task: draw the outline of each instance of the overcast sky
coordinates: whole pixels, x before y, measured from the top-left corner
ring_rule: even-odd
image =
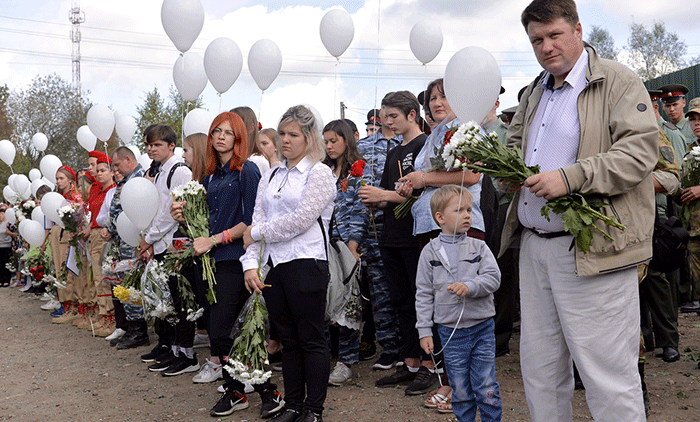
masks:
[[[211,40],[226,36],[236,41],[243,53],[243,71],[233,87],[221,96],[221,110],[245,104],[260,112],[263,126],[275,126],[280,115],[289,106],[300,103],[311,104],[320,111],[325,122],[339,117],[339,101],[348,105],[347,116],[363,128],[366,112],[387,92],[405,88],[417,94],[432,80],[443,75],[445,66],[452,55],[461,48],[474,45],[484,47],[494,55],[500,65],[506,92],[501,98],[501,108],[515,105],[517,91],[541,71],[518,18],[528,0],[379,0],[330,2],[309,0],[287,1],[236,1],[202,0],[206,16],[203,30],[190,50],[202,55]],[[166,96],[172,81],[172,67],[179,53],[164,33],[160,18],[161,0],[82,0],[79,5],[85,14],[85,23],[81,26],[82,86],[93,103],[102,103],[136,117],[136,107],[142,103],[146,92],[156,87]],[[11,89],[23,88],[37,75],[55,73],[71,81],[70,0],[0,0],[0,85],[7,84]],[[662,22],[688,44],[688,58],[700,55],[700,9],[697,2],[675,0],[673,8],[661,0],[582,0],[577,2],[585,39],[591,25],[596,24],[611,32],[619,49],[626,45],[630,23],[641,23],[648,27],[656,20]],[[252,44],[263,37],[277,42],[283,54],[282,72],[263,96],[247,70],[247,55]],[[338,63],[324,48],[319,35],[319,22],[327,11],[340,5],[352,15],[356,31],[353,41]],[[445,37],[442,51],[433,62],[423,67],[409,50],[408,37],[413,24],[427,18],[439,24]],[[220,99],[209,83],[203,93],[206,108],[216,115],[220,109]]]

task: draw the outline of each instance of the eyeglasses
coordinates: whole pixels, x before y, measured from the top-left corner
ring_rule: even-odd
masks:
[[[218,128],[216,128],[212,130],[211,135],[214,136],[218,136],[222,133],[222,129]],[[235,137],[235,136],[234,132],[230,130],[226,130],[225,132],[224,130],[224,135],[230,137]]]

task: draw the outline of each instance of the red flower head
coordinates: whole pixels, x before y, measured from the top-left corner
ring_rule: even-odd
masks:
[[[449,144],[450,141],[452,137],[456,132],[458,128],[456,127],[454,127],[452,128],[446,132],[444,139],[444,144]]]
[[[362,177],[366,163],[364,160],[356,160],[352,165],[350,174],[354,177]]]

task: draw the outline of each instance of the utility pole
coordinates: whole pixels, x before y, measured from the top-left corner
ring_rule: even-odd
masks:
[[[343,119],[345,118],[345,109],[347,108],[342,100],[340,103],[340,118]]]
[[[80,4],[79,0],[73,0],[71,9],[69,13],[69,20],[72,25],[71,31],[72,51],[72,81],[73,89],[80,93],[81,92],[80,63],[81,56],[80,51],[80,43],[81,39],[80,26],[85,20],[85,14],[80,8]]]

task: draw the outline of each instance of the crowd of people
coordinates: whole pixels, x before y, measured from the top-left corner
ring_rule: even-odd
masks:
[[[247,394],[259,393],[262,417],[278,422],[321,422],[328,385],[339,387],[353,379],[353,365],[372,359],[375,371],[395,371],[377,376],[376,387],[404,386],[406,395],[426,395],[421,405],[471,421],[501,421],[502,401],[495,370],[497,357],[508,353],[514,322],[521,320],[520,353],[524,385],[532,421],[572,420],[571,400],[575,386],[586,388],[590,412],[596,421],[643,421],[648,408],[644,374],[644,350],[659,348],[666,363],[679,360],[678,312],[700,312],[699,186],[682,186],[679,165],[700,139],[700,99],[694,99],[684,115],[686,86],[670,85],[648,92],[636,75],[622,65],[598,58],[594,49],[582,41],[582,29],[573,0],[534,0],[522,13],[522,23],[544,71],[519,93],[519,106],[498,115],[499,101],[480,124],[483,133],[496,133],[501,143],[520,148],[527,165],[539,165],[541,171],[514,188],[476,172],[435,167],[449,129],[460,124],[447,99],[442,79],[434,80],[418,97],[407,91],[389,92],[367,117],[365,138],[350,119],[333,120],[322,127],[319,118],[306,106],[289,107],[275,128],[262,129],[250,107],[238,107],[218,115],[207,132],[183,138],[183,157],[174,154],[178,135],[166,124],[147,127],[142,138],[153,165],[144,170],[131,149],[119,146],[111,155],[90,151],[85,169],[58,168],[55,191],[91,215],[77,234],[45,220],[46,243],[30,249],[4,217],[7,206],[0,207],[0,281],[45,296],[55,324],[71,324],[105,338],[118,350],[150,345],[149,322],[156,333],[155,347],[140,357],[150,371],[170,376],[192,373],[194,383],[224,382],[210,415],[225,416],[249,406]],[[139,303],[115,297],[113,290],[127,275],[103,267],[108,252],[120,260],[161,261],[182,242],[191,242],[197,257],[207,253],[215,263],[213,292],[204,276],[200,258],[180,270],[205,313],[195,322],[181,308],[177,319],[149,318]],[[224,367],[235,340],[231,330],[252,291],[263,295],[271,324],[266,345],[271,366],[283,371],[284,397],[270,379],[251,385],[233,377]],[[327,322],[328,242],[340,238],[361,265],[361,328]],[[578,250],[560,215],[539,213],[546,201],[574,193],[606,201],[607,211],[626,227],[624,231],[594,232],[589,252]],[[123,185],[138,177],[152,181],[160,199],[158,211],[136,247],[121,239],[118,228]],[[689,267],[674,272],[651,267],[654,221],[690,209]],[[172,191],[194,180],[206,188],[210,236],[191,238],[184,212],[187,202],[174,202]],[[32,256],[49,256],[45,278],[23,269]],[[175,305],[183,301],[173,276],[168,280]],[[209,347],[210,356],[202,366],[194,348]],[[49,188],[40,187],[34,200],[37,207]],[[45,293],[45,286],[52,276],[57,290]],[[659,101],[672,122],[659,116]],[[16,276],[8,271],[14,257]]]

